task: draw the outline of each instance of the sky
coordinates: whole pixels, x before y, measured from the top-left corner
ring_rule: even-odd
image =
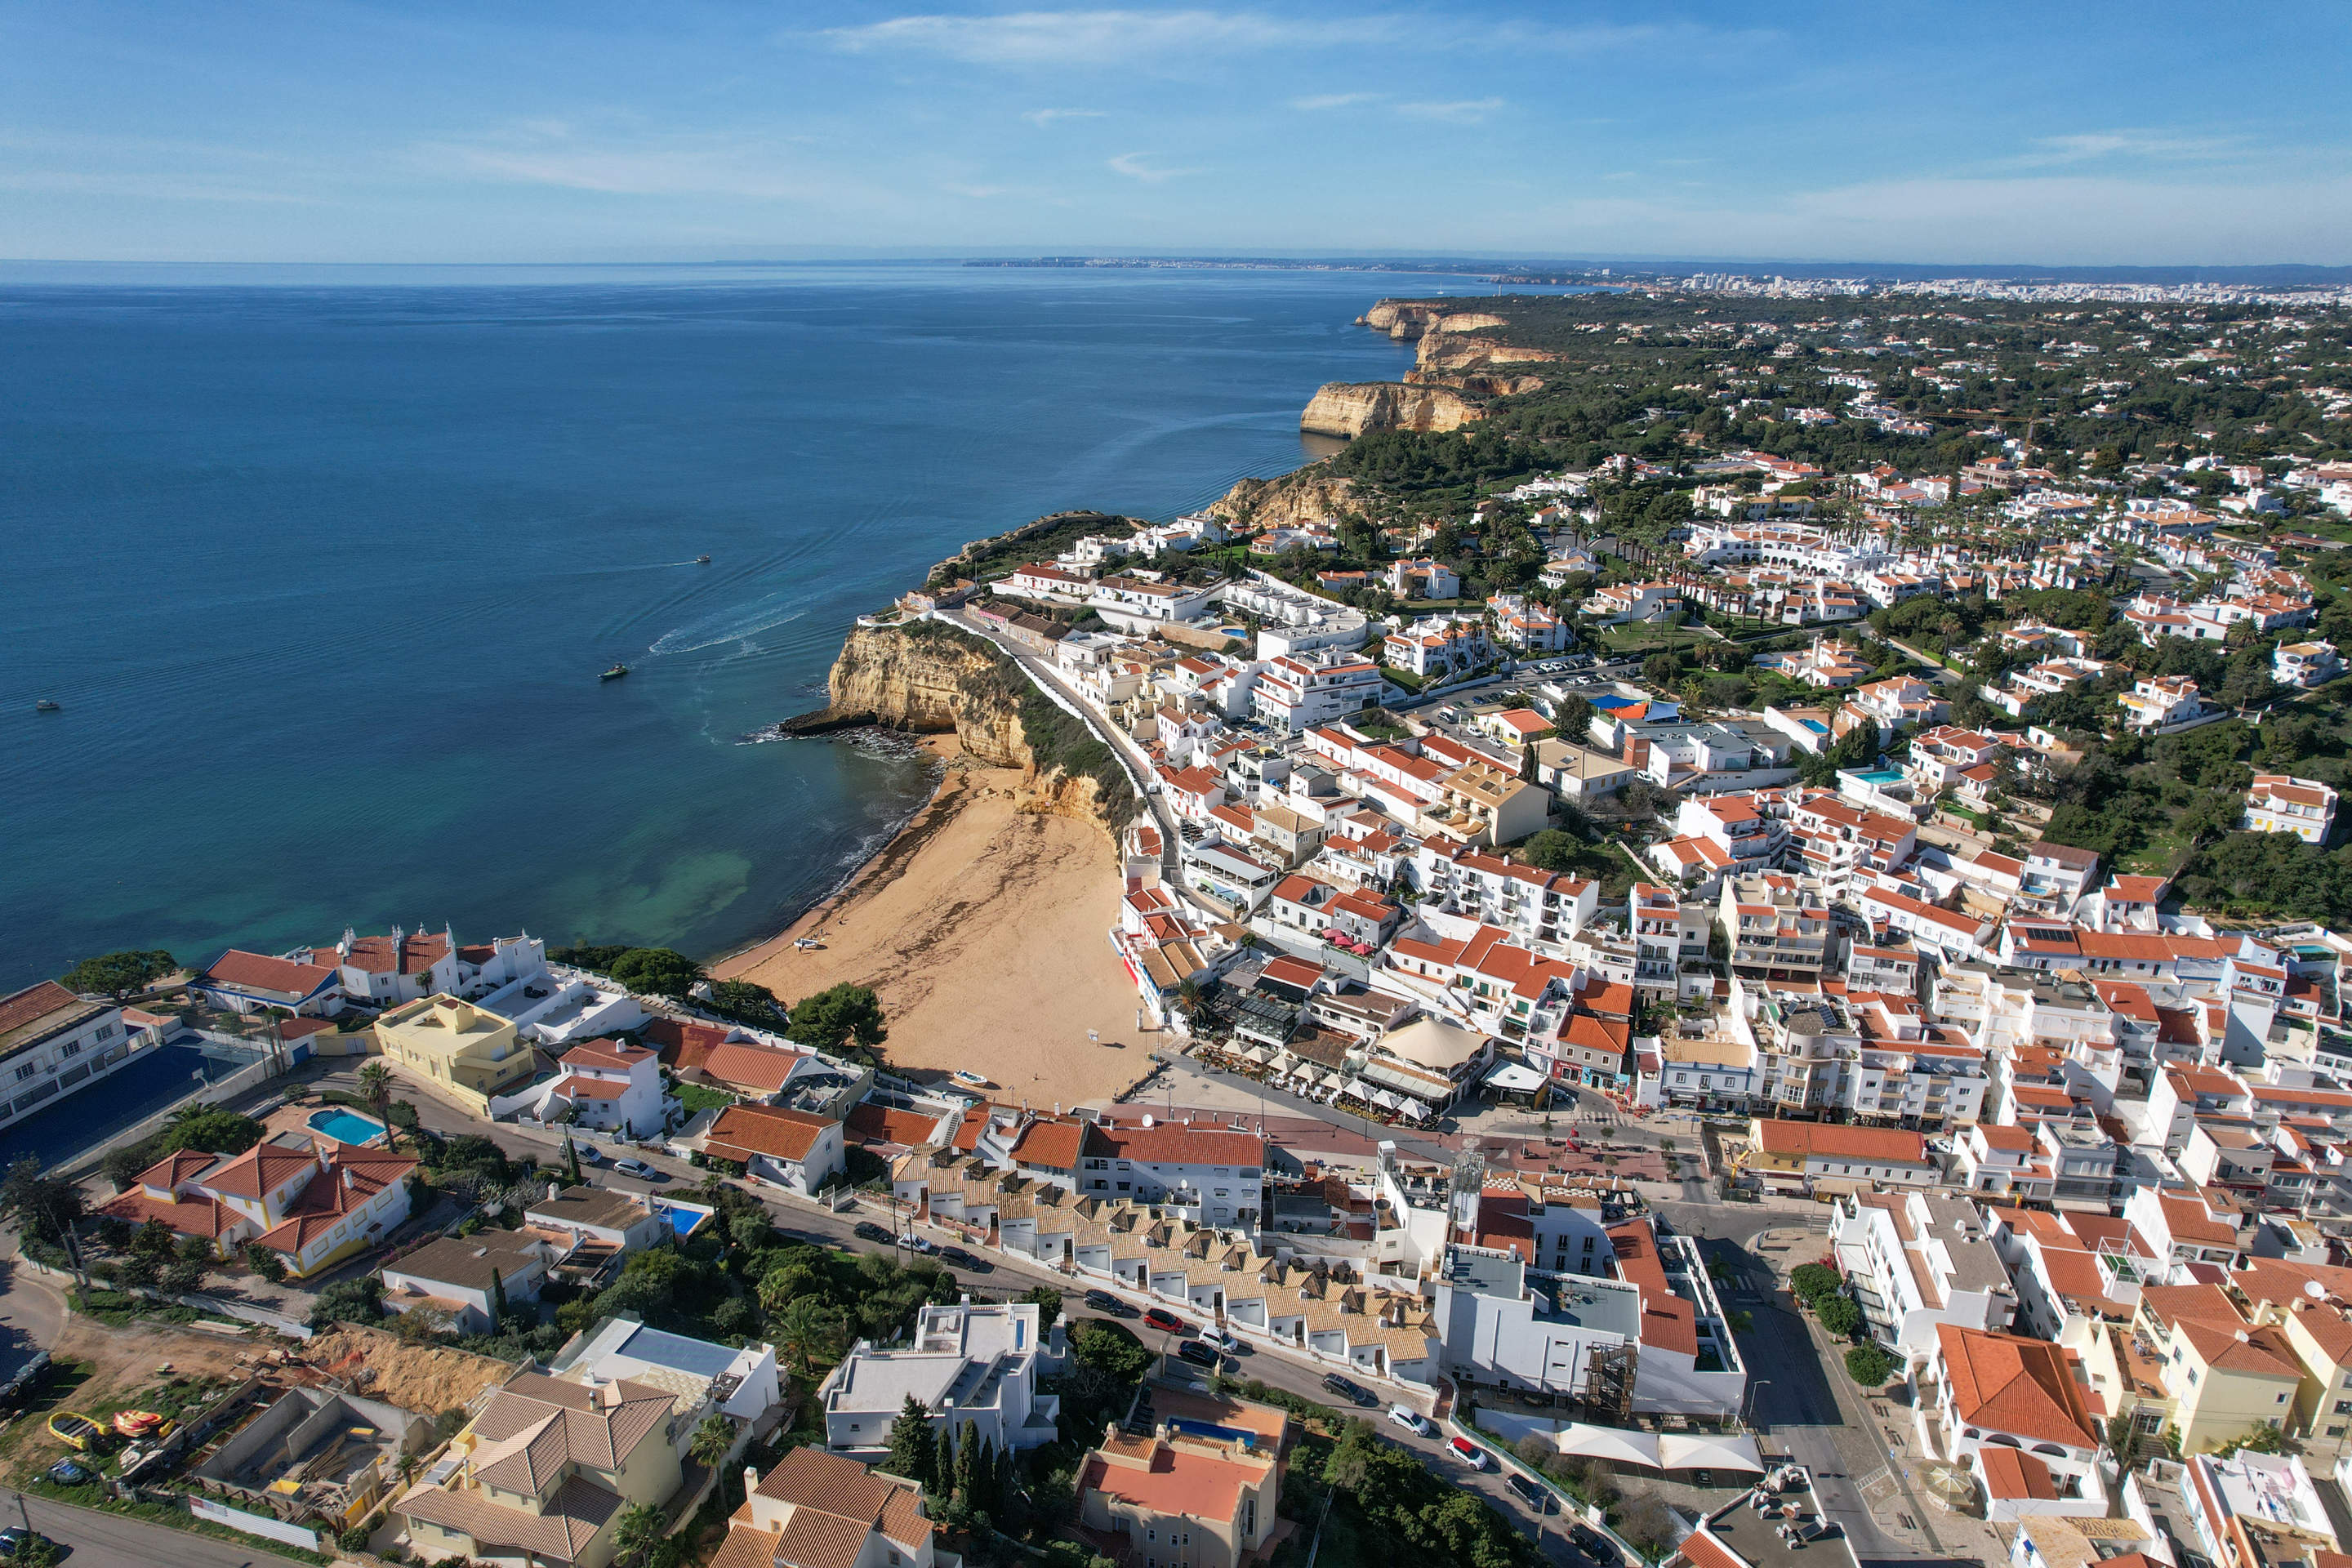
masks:
[[[412,5],[0,0],[0,258],[346,262],[660,260],[924,254],[1381,254],[2174,265],[2352,262],[2352,6],[2336,0],[2274,0],[2256,7],[2151,3],[1675,5],[1179,5],[1018,9],[977,5],[481,0]]]

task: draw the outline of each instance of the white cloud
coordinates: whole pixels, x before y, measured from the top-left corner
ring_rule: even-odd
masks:
[[[1289,100],[1289,107],[1295,110],[1312,112],[1328,110],[1375,100],[1381,95],[1375,93],[1360,91],[1304,96]]]
[[[2038,138],[2033,143],[2037,150],[2011,161],[2021,167],[2062,165],[2114,157],[2179,161],[2201,161],[2234,155],[2245,150],[2242,137],[2181,137],[2133,130],[2119,130]]]
[[[1056,121],[1066,120],[1100,118],[1105,117],[1106,111],[1089,109],[1069,108],[1044,108],[1022,113],[1022,119],[1041,128],[1045,128]]]
[[[940,55],[977,64],[1027,66],[1097,65],[1139,58],[1358,41],[1389,30],[1380,18],[1329,24],[1298,22],[1251,13],[1196,9],[1161,12],[1105,9],[1017,12],[990,16],[914,15],[862,26],[826,29],[820,36],[852,52],[909,51]]]
[[[1455,123],[1479,123],[1505,106],[1505,100],[1490,97],[1482,99],[1463,100],[1408,102],[1398,105],[1398,112],[1412,118]]]
[[[1154,184],[1201,172],[1192,168],[1171,168],[1153,165],[1150,161],[1155,155],[1148,153],[1120,154],[1108,161],[1108,166],[1120,174],[1143,182]]]

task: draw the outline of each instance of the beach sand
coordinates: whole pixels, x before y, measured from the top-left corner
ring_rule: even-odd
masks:
[[[891,1068],[921,1080],[962,1068],[984,1074],[997,1100],[1045,1107],[1105,1102],[1146,1073],[1157,1037],[1137,1031],[1138,996],[1106,937],[1118,915],[1120,883],[1101,828],[1083,821],[1022,809],[1027,795],[1021,771],[982,767],[961,758],[950,736],[926,742],[948,765],[939,795],[846,889],[772,940],[713,965],[714,976],[763,984],[787,1004],[841,982],[872,986],[884,1007],[889,1037],[881,1052]],[[793,941],[806,934],[825,943],[822,951],[796,951]]]

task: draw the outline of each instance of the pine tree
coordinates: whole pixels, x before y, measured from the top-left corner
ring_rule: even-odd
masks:
[[[930,1432],[927,1410],[921,1402],[908,1394],[891,1427],[887,1438],[888,1456],[883,1468],[890,1473],[919,1482],[928,1492],[936,1489],[936,1453]]]
[[[1524,742],[1522,750],[1522,755],[1518,776],[1520,781],[1530,784],[1538,782],[1537,755],[1533,742]]]
[[[583,1184],[576,1143],[567,1135],[564,1147],[567,1175],[569,1184],[577,1185]]]
[[[509,1315],[509,1306],[499,1268],[493,1268],[491,1271],[491,1284],[490,1300],[493,1326],[504,1321]]]
[[[966,1420],[958,1439],[953,1474],[955,1496],[968,1507],[979,1507],[979,1467],[982,1457],[982,1442],[975,1421]]]
[[[941,1501],[950,1500],[952,1497],[957,1458],[951,1421],[942,1420],[936,1434],[932,1470],[933,1482]]]

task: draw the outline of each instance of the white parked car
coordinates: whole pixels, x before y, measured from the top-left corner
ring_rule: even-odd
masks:
[[[1402,1405],[1391,1405],[1387,1411],[1388,1417],[1391,1422],[1412,1432],[1418,1436],[1428,1437],[1435,1436],[1435,1427],[1427,1418]]]
[[[929,1255],[937,1251],[937,1245],[927,1238],[909,1231],[898,1238],[898,1245],[919,1255]]]
[[[1204,1327],[1197,1335],[1198,1340],[1226,1354],[1235,1354],[1240,1352],[1241,1342],[1236,1336],[1226,1331],[1213,1327]]]

